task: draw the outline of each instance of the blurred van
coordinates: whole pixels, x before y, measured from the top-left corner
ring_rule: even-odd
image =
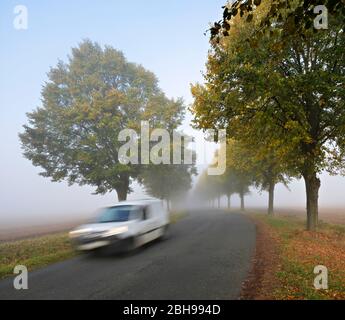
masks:
[[[170,221],[168,212],[164,207],[162,201],[156,200],[141,200],[139,201],[131,201],[121,202],[116,205],[102,209],[95,222],[88,224],[82,225],[71,231],[69,235],[76,249],[80,251],[91,251],[106,248],[112,250],[131,250],[139,247],[156,239],[161,238],[166,234]]]

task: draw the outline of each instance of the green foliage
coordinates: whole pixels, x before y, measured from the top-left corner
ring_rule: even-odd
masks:
[[[172,164],[166,165],[162,164],[149,167],[145,170],[143,170],[142,177],[142,183],[144,186],[147,193],[151,196],[167,201],[169,206],[170,201],[176,199],[185,197],[192,184],[192,176],[196,173],[195,168],[189,165]]]
[[[48,80],[42,88],[42,106],[27,115],[29,124],[24,126],[24,133],[20,134],[25,157],[32,161],[33,165],[43,168],[42,176],[49,177],[54,181],[68,180],[68,184],[91,185],[96,187],[96,193],[103,193],[116,190],[120,200],[125,199],[130,190],[130,183],[138,177],[141,167],[137,165],[124,165],[118,162],[118,150],[123,143],[118,141],[118,134],[123,129],[133,129],[139,132],[141,120],[149,120],[151,126],[169,129],[177,127],[183,119],[184,109],[182,100],[169,100],[160,89],[156,76],[139,65],[127,62],[123,53],[108,46],[103,48],[96,43],[86,40],[73,50],[67,64],[61,61],[48,74]]]
[[[146,166],[144,167],[140,176],[140,181],[149,195],[166,201],[169,208],[170,205],[170,201],[184,198],[192,185],[192,177],[197,174],[197,171],[195,165],[196,156],[194,152],[188,148],[189,147],[182,142],[187,140],[185,139],[177,139],[177,141],[173,142],[168,146],[170,157],[170,164],[161,164],[153,166]],[[174,148],[181,151],[181,164],[173,164],[173,156]],[[188,153],[190,153],[192,158],[192,163],[188,164],[183,161],[184,157]],[[174,135],[178,136],[177,131]]]
[[[230,140],[227,149],[227,162],[229,166],[246,173],[247,176],[250,176],[255,186],[263,190],[268,191],[270,184],[275,184],[279,183],[288,184],[289,178],[284,172],[284,164],[278,161],[278,156],[276,156],[276,150],[264,140],[259,138],[255,143],[248,143],[248,141],[241,140],[241,141]]]
[[[253,183],[252,173],[248,170],[235,165],[236,162],[232,161],[234,159],[232,156],[235,152],[233,143],[229,143],[227,147],[227,157],[226,170],[223,175],[216,176],[208,175],[207,170],[203,172],[198,181],[195,190],[195,195],[204,201],[212,201],[217,198],[218,199],[224,195],[228,197],[228,206],[230,206],[230,197],[234,194],[239,194],[242,203],[241,204],[242,209],[244,209],[244,196],[249,193],[249,188]],[[218,156],[216,152],[215,159]]]
[[[258,0],[237,0],[223,7],[223,19],[214,23],[210,30],[211,38],[218,44],[222,37],[229,36],[229,32],[232,27],[232,22],[238,18],[244,17],[246,22],[250,23],[259,9],[264,6],[269,6],[269,10],[263,19],[261,19],[260,24],[253,29],[253,33],[257,36],[264,35],[271,32],[271,27],[274,25],[285,38],[291,35],[297,35],[302,38],[310,31],[317,32],[313,27],[313,22],[316,16],[314,12],[314,8],[319,5],[325,5],[330,15],[335,16],[340,16],[344,26],[345,9],[343,0],[325,0],[321,1],[315,0],[268,0],[264,1]]]
[[[219,43],[214,45],[209,57],[205,77],[205,85],[194,85],[192,90],[195,100],[192,110],[195,116],[195,126],[202,129],[213,128],[226,128],[230,138],[259,148],[257,153],[271,155],[278,166],[278,172],[287,172],[292,175],[303,176],[306,182],[308,221],[308,229],[314,229],[317,225],[317,202],[320,183],[317,174],[325,169],[333,173],[341,172],[344,168],[345,117],[344,54],[345,41],[342,16],[337,14],[330,18],[329,29],[319,32],[305,31],[303,38],[293,32],[287,36],[281,33],[279,24],[272,25],[269,34],[257,36],[252,32],[266,17],[268,7],[261,7],[253,12],[253,18],[251,22],[239,17],[234,20],[228,37],[223,37]]]

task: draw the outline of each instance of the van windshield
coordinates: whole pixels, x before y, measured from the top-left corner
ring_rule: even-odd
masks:
[[[139,207],[130,205],[125,205],[123,206],[117,206],[103,209],[100,214],[97,221],[99,223],[119,222],[123,222],[131,220],[136,218],[140,209]]]

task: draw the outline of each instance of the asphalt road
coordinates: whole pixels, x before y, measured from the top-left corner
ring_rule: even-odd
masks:
[[[250,262],[254,253],[256,233],[254,224],[245,216],[216,210],[208,211],[189,212],[187,217],[172,226],[169,237],[165,240],[157,241],[131,254],[109,257],[96,257],[84,255],[29,273],[29,290],[14,290],[12,278],[0,281],[0,299],[135,299],[165,299],[169,300],[182,299],[238,299],[242,283],[245,279],[250,268]]]

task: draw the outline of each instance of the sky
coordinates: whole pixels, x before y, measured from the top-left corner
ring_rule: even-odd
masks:
[[[139,63],[156,74],[160,81],[160,86],[168,97],[183,97],[187,105],[191,103],[190,83],[202,82],[202,75],[209,47],[208,37],[203,34],[208,28],[210,22],[220,19],[224,0],[177,0],[168,2],[159,0],[140,1],[78,0],[46,0],[19,1],[1,0],[0,5],[0,132],[1,136],[0,171],[0,226],[11,223],[37,221],[42,223],[51,218],[56,221],[63,218],[94,211],[96,208],[114,203],[116,199],[115,192],[104,196],[92,196],[93,188],[89,187],[68,186],[64,183],[52,183],[49,179],[38,176],[40,169],[33,167],[31,163],[22,156],[18,135],[26,121],[26,113],[41,105],[40,94],[50,67],[55,66],[59,58],[65,61],[71,49],[87,38],[104,45],[110,45],[123,52],[129,61]],[[321,206],[345,206],[343,194],[345,186],[345,178],[323,175],[320,202]],[[304,206],[304,184],[300,181],[290,185],[291,192],[279,185],[275,200],[285,207],[292,203],[296,206]],[[18,5],[25,5],[28,10],[28,30],[15,30],[13,22],[15,18],[14,8]],[[248,201],[248,205],[266,205],[266,195],[258,195],[254,192]],[[137,186],[129,198],[143,197],[143,193]],[[187,115],[184,128],[187,132],[191,132],[190,124],[191,116]]]

